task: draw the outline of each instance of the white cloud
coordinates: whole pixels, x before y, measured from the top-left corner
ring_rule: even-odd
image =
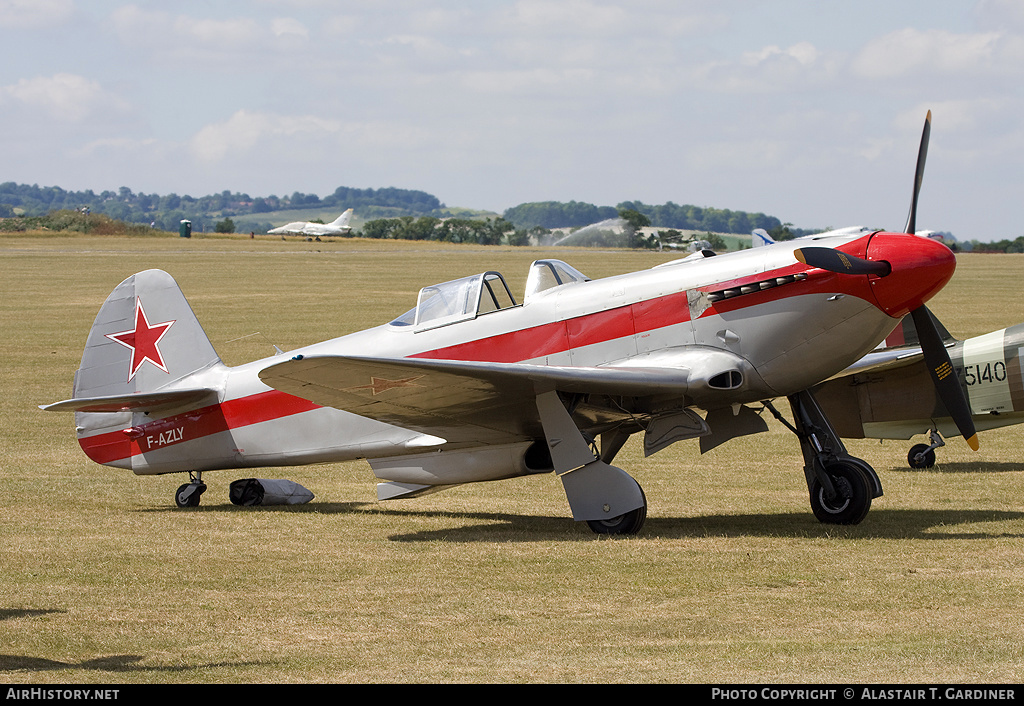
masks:
[[[205,163],[218,163],[230,158],[236,158],[250,152],[259,145],[280,146],[280,141],[302,135],[323,140],[339,131],[340,125],[336,122],[311,116],[289,117],[245,110],[239,110],[225,122],[205,126],[190,140],[189,147],[191,153],[198,160]]]
[[[293,18],[275,18],[271,23],[270,27],[273,34],[277,37],[308,39],[309,35],[309,29],[301,22]]]
[[[311,115],[285,115],[259,111],[239,110],[226,121],[205,126],[189,141],[189,151],[197,161],[210,165],[255,157],[280,166],[288,165],[293,169],[305,164],[316,164],[319,170],[325,162],[325,155],[337,154],[338,166],[344,162],[343,153],[372,153],[376,150],[399,151],[416,148],[430,140],[426,132],[413,126],[389,122],[348,122]]]
[[[504,23],[509,29],[531,33],[548,35],[555,34],[591,35],[596,34],[614,35],[622,32],[629,23],[629,12],[627,8],[584,0],[565,0],[561,2],[551,2],[544,0],[520,0],[505,12],[506,19]]]
[[[1000,32],[970,33],[957,33],[942,29],[926,29],[906,28],[883,36],[868,43],[853,61],[852,68],[855,74],[867,79],[894,79],[925,75],[963,77],[1020,75],[1024,70],[1024,41],[1021,37]]]
[[[827,86],[839,76],[842,68],[842,61],[839,55],[822,51],[810,42],[800,42],[785,48],[774,45],[741,54],[738,59],[720,60],[697,66],[692,71],[691,78],[700,88],[716,92],[743,93],[763,93],[785,91],[805,91],[811,88]]]
[[[624,3],[595,0],[564,0],[558,3],[545,0],[519,0],[493,13],[491,30],[497,35],[503,33],[562,39],[581,37],[602,39],[610,50],[607,40],[624,37],[641,37],[652,42],[667,37],[695,36],[699,33],[722,28],[729,23],[727,12],[717,8],[715,3],[645,2]]]
[[[299,20],[283,18],[265,20],[242,16],[220,19],[198,17],[190,14],[175,14],[162,10],[153,10],[135,5],[123,5],[109,14],[110,25],[124,46],[130,48],[142,60],[152,57],[169,57],[175,62],[186,61],[210,69],[228,65],[240,65],[249,61],[252,56],[266,51],[275,39],[291,39],[304,37],[308,31]]]
[[[815,46],[808,42],[801,42],[786,49],[782,49],[774,45],[766,47],[756,52],[748,52],[743,54],[741,58],[742,63],[753,66],[763,65],[770,62],[785,61],[794,61],[801,66],[813,66],[819,58],[819,52]]]
[[[1018,0],[980,0],[974,10],[974,15],[979,26],[986,29],[1024,31],[1024,5]]]
[[[0,88],[0,98],[33,111],[40,111],[62,122],[80,122],[93,115],[105,111],[121,112],[127,109],[127,103],[119,97],[103,89],[99,82],[75,74],[59,73],[52,76],[23,79],[14,84]]]
[[[74,13],[74,0],[0,0],[0,29],[7,28],[19,29],[49,27],[65,22],[71,19]]]
[[[237,46],[242,47],[258,41],[265,35],[255,20],[248,18],[236,18],[227,20],[199,19],[183,15],[175,18],[173,22],[173,28],[176,34],[180,37],[192,38],[204,46]]]

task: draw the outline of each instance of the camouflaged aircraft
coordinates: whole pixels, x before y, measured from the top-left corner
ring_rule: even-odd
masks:
[[[654,454],[681,440],[698,439],[702,453],[736,437],[768,430],[760,411],[780,397],[790,401],[813,513],[826,523],[860,523],[883,488],[868,463],[848,454],[811,389],[868,355],[909,313],[919,326],[922,355],[961,433],[977,448],[975,430],[944,346],[924,305],[954,275],[955,255],[943,244],[912,236],[930,126],[930,112],[922,137],[906,231],[829,235],[722,254],[705,251],[642,271],[593,280],[561,260],[537,260],[530,266],[523,299],[517,302],[500,272],[489,271],[422,288],[414,308],[389,323],[236,367],[223,364],[174,280],[165,271],[149,270],[127,277],[104,302],[88,337],[71,398],[42,408],[75,411],[77,440],[92,461],[142,474],[190,473],[174,497],[178,506],[196,506],[205,487],[205,471],[366,459],[377,478],[379,500],[417,496],[461,484],[552,472],[560,479],[573,518],[604,534],[634,534],[645,522],[648,502],[638,482],[611,462],[630,436],[642,433],[644,454]]]
[[[815,387],[813,392],[841,437],[908,440],[918,434],[927,434],[930,442],[914,444],[908,452],[907,461],[912,468],[931,468],[936,462],[935,450],[946,445],[943,436],[957,435],[958,429],[942,398],[935,394],[913,319],[908,316],[877,349],[835,378]],[[978,432],[1024,423],[1024,323],[963,340],[956,339],[935,319],[934,324],[948,353],[955,376],[967,400],[974,425]]]

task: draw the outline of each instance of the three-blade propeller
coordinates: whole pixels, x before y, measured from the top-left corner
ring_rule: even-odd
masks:
[[[979,444],[969,405],[931,313],[923,305],[911,311],[925,360],[938,394],[958,429],[972,449],[978,450]],[[840,274],[887,276],[892,271],[888,262],[862,259],[834,249],[817,247],[804,247],[796,250],[794,254],[801,263]],[[916,212],[926,159],[930,133],[931,111],[928,111],[919,148],[911,206],[905,232],[913,235],[916,231]]]
[[[978,450],[979,444],[969,405],[932,316],[923,305],[911,311],[926,363],[939,396],[964,439],[973,450]],[[905,232],[909,234],[916,234],[916,216],[918,201],[925,165],[930,134],[931,114],[929,109],[924,126],[917,161],[912,201]]]
[[[924,305],[911,311],[926,364],[928,368],[939,396],[957,427],[970,447],[977,452],[979,444],[969,405],[932,316]]]

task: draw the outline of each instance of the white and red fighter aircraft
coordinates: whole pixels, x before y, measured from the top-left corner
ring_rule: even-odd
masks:
[[[849,456],[809,389],[853,364],[882,341],[907,313],[914,315],[939,393],[974,448],[977,439],[965,401],[924,305],[953,276],[955,257],[945,245],[912,235],[930,125],[930,113],[921,142],[910,219],[905,233],[880,232],[791,241],[722,255],[705,252],[647,270],[594,281],[560,260],[533,262],[522,302],[516,301],[498,272],[488,272],[421,289],[416,307],[390,323],[237,367],[223,365],[174,280],[161,270],[139,272],[118,285],[102,306],[88,338],[71,399],[43,408],[75,411],[78,442],[93,461],[146,474],[189,472],[192,478],[175,494],[178,506],[198,505],[205,471],[366,459],[379,480],[379,499],[414,496],[465,483],[552,472],[560,476],[573,517],[600,533],[638,533],[646,517],[646,499],[635,479],[610,463],[630,435],[643,432],[645,453],[652,454],[679,440],[699,438],[702,451],[739,436],[768,429],[753,406],[788,397],[802,448],[812,510],[823,523],[859,523],[882,491],[878,476],[866,462]]]

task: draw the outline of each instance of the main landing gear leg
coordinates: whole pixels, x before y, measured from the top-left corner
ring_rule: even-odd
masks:
[[[178,507],[195,507],[199,506],[202,493],[207,489],[206,484],[202,482],[201,476],[202,472],[189,471],[190,482],[179,487],[175,494],[175,502]]]
[[[809,492],[812,511],[820,522],[831,524],[857,524],[863,520],[870,508],[872,499],[882,495],[881,482],[873,468],[863,460],[850,455],[811,392],[806,390],[788,397],[796,426],[789,425],[770,403],[766,404],[774,416],[791,429],[799,438],[805,462],[804,470]]]
[[[578,521],[586,521],[593,531],[600,534],[637,534],[646,519],[646,500],[640,485],[624,471],[596,457],[591,447],[583,436],[555,390],[536,395],[536,403],[556,474],[561,478],[574,519]]]

